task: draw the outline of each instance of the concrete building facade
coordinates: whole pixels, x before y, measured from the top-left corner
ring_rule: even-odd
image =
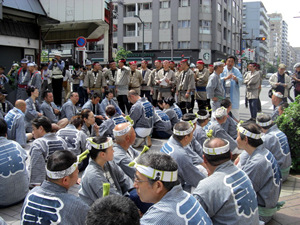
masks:
[[[274,65],[278,65],[279,63],[283,63],[287,65],[289,61],[288,56],[288,27],[287,23],[283,20],[282,15],[277,13],[271,13],[273,14],[268,14],[268,15],[270,19],[270,36],[271,37],[269,48],[270,46],[270,62]]]
[[[248,41],[249,48],[255,49],[255,55],[254,60],[263,66],[268,62],[269,51],[268,44],[270,40],[269,31],[269,20],[266,9],[261,1],[255,2],[243,2],[243,22],[242,29],[243,27],[243,32],[248,33],[243,36],[243,38],[248,39],[255,39],[258,37],[264,37],[267,39],[264,41],[252,40]]]
[[[194,62],[200,58],[204,60],[206,64],[226,58],[227,55],[235,54],[240,48],[240,41],[242,2],[241,0],[171,0],[119,0],[115,5],[115,12],[117,16],[113,23],[117,26],[117,30],[113,36],[114,48],[121,46],[128,50],[132,51],[131,59],[141,61],[142,57],[142,39],[143,35],[142,28],[142,24],[138,18],[133,16],[138,15],[144,23],[144,33],[145,59],[153,62],[157,59],[171,59],[173,53],[173,60],[179,62],[183,57],[188,58],[190,62]]]

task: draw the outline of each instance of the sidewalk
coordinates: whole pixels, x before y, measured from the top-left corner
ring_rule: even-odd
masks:
[[[300,175],[290,175],[287,180],[283,185],[280,196],[280,201],[284,201],[286,202],[279,212],[276,213],[276,214],[268,225],[300,225]],[[22,203],[5,209],[0,209],[0,216],[5,220],[8,225],[15,225],[20,224],[20,214],[22,207]],[[159,151],[161,147],[167,140],[152,139],[152,146],[149,151]],[[77,196],[78,196],[78,191],[80,187],[79,185],[74,185],[68,192]],[[29,152],[29,146],[25,148]],[[138,149],[142,151],[142,146]],[[79,177],[83,176],[80,172]],[[29,161],[27,159],[27,164]]]

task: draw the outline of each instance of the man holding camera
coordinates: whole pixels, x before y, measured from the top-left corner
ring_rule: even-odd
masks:
[[[63,70],[65,66],[65,62],[62,60],[61,59],[61,53],[57,52],[54,55],[54,57],[50,63],[49,68],[52,72],[52,85],[53,89],[54,101],[56,105],[61,106],[62,100],[62,92],[63,74]]]

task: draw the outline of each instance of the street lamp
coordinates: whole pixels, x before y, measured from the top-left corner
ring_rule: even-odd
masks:
[[[143,21],[142,20],[139,15],[134,15],[134,17],[138,18],[142,24],[143,28],[142,33],[142,60],[144,60],[144,29],[145,25]]]

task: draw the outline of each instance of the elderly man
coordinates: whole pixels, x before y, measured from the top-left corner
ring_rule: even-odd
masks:
[[[271,116],[273,121],[275,121],[279,115],[279,107],[286,102],[283,101],[283,99],[284,97],[282,93],[273,91],[272,94],[272,104],[273,104],[275,108],[272,114],[272,116]]]
[[[179,106],[181,109],[184,115],[187,111],[188,112],[192,113],[191,94],[191,92],[195,90],[195,82],[194,73],[189,67],[188,61],[187,59],[183,59],[180,63],[181,63],[181,67],[183,71],[180,74],[179,78],[177,82],[176,90],[176,94],[178,99]]]
[[[126,67],[125,65],[126,61],[124,59],[120,59],[118,64],[119,66],[119,70],[118,68],[115,81],[117,96],[117,98],[119,106],[121,109],[121,111],[125,113],[125,106],[127,110],[128,113],[130,111],[130,107],[131,107],[128,101],[127,94],[128,94],[130,79],[130,68]]]
[[[94,62],[93,68],[91,71],[87,71],[87,75],[85,76],[84,81],[83,87],[86,88],[88,94],[92,94],[97,93],[99,94],[104,93],[105,87],[107,86],[105,78],[100,69],[100,64],[101,63],[97,62],[95,64]]]
[[[230,150],[228,141],[224,139],[216,138],[206,140],[203,147],[204,155],[204,161],[207,167],[210,172],[210,176],[199,182],[198,187],[194,190],[193,195],[200,203],[212,220],[213,224],[254,224],[259,225],[258,207],[256,198],[256,194],[253,188],[251,181],[248,177],[245,172],[239,169],[232,163]]]
[[[150,136],[152,132],[154,121],[154,110],[152,105],[145,97],[141,98],[138,93],[134,90],[130,90],[128,94],[128,99],[133,105],[130,110],[129,115],[132,119],[134,121],[134,125],[133,126],[138,137],[136,140],[134,147],[138,147],[142,144],[145,139],[146,143],[146,144],[149,148],[152,145]]]
[[[24,199],[28,191],[29,184],[28,177],[28,173],[26,167],[27,152],[21,147],[19,143],[6,139],[7,131],[7,126],[6,122],[2,119],[0,119],[0,169],[1,173],[0,180],[0,208],[7,207],[14,204],[18,203]]]
[[[152,103],[152,95],[150,95],[151,90],[151,86],[149,82],[150,81],[150,77],[151,71],[147,66],[148,66],[148,61],[143,60],[141,63],[141,69],[140,71],[142,75],[143,79],[143,81],[141,85],[141,97],[145,97],[149,100],[148,101]]]
[[[36,69],[36,65],[37,66],[34,62],[31,62],[27,64],[28,70],[30,74],[31,77],[29,82],[28,85],[29,86],[33,86],[37,88],[38,88],[39,92],[41,91],[42,81],[41,73]]]
[[[229,98],[232,104],[232,108],[231,111],[234,117],[238,120],[239,120],[239,115],[240,95],[240,87],[243,83],[243,77],[239,70],[234,66],[235,64],[235,57],[233,56],[229,56],[226,60],[226,65],[221,75],[220,76],[222,82],[225,90],[225,98]]]
[[[112,61],[109,62],[109,69],[104,72],[103,74],[106,80],[106,82],[108,86],[108,91],[112,91],[114,95],[115,96],[116,96],[116,92],[115,83],[117,71],[116,62],[112,60]]]
[[[272,153],[267,150],[263,145],[263,141],[261,138],[260,128],[255,123],[251,122],[246,122],[238,126],[238,135],[237,139],[238,147],[245,150],[240,156],[241,160],[245,154],[248,158],[245,163],[241,168],[248,176],[252,182],[252,184],[257,196],[259,217],[262,221],[266,223],[270,221],[273,215],[279,210],[280,206],[277,202],[278,202],[279,197],[281,189],[281,177],[278,164]]]
[[[278,68],[278,72],[273,74],[269,79],[269,82],[272,87],[276,92],[281,92],[279,93],[283,94],[283,101],[286,102],[287,102],[288,92],[289,94],[289,89],[291,86],[291,78],[285,73],[286,67],[286,65],[284,64],[279,64]]]
[[[215,115],[215,121],[214,119],[208,129],[211,130],[212,130],[212,136],[215,137],[221,138],[226,140],[229,142],[230,150],[233,155],[235,154],[239,154],[240,152],[241,151],[237,149],[237,142],[223,129],[222,124],[226,123],[227,118],[228,120],[227,113],[227,109],[223,107],[221,107],[217,109]]]
[[[56,105],[61,106],[62,98],[62,90],[63,76],[63,72],[65,65],[65,63],[62,59],[61,61],[61,56],[62,56],[60,52],[55,52],[54,57],[50,63],[49,68],[52,72],[52,85],[54,97],[54,101]]]
[[[189,122],[179,122],[175,125],[173,130],[173,134],[170,138],[167,143],[164,144],[160,151],[169,155],[177,162],[178,166],[178,178],[184,190],[191,192],[192,187],[196,187],[201,179],[205,179],[206,175],[200,172],[196,166],[194,165],[192,160],[186,149],[191,147],[189,145],[193,138],[193,134],[194,128]],[[192,150],[188,151],[191,152]]]
[[[115,139],[115,144],[113,148],[114,152],[114,160],[117,165],[123,170],[125,174],[131,178],[133,182],[134,180],[135,170],[134,168],[129,166],[129,163],[135,159],[139,155],[138,151],[134,149],[131,145],[133,145],[134,144],[136,135],[132,126],[129,122],[124,122],[126,123],[121,123],[115,126],[114,130],[113,131]]]
[[[25,116],[24,114],[26,110],[26,102],[23,100],[17,100],[15,104],[15,107],[8,112],[5,117],[5,120],[7,124],[7,138],[11,140],[15,140],[17,142],[23,147],[25,147],[27,140],[33,139],[32,138],[32,134],[30,133],[26,134],[25,127]]]
[[[174,224],[212,224],[210,219],[197,200],[190,194],[182,190],[179,180],[180,168],[176,163],[176,161],[166,154],[158,153],[149,153],[151,152],[140,155],[135,165],[136,171],[134,186],[137,190],[137,192],[142,202],[153,203],[153,204],[143,216],[141,219],[140,223],[144,225]]]
[[[206,87],[207,98],[210,99],[211,102],[210,103],[213,114],[214,115],[217,108],[219,108],[221,104],[221,100],[224,98],[225,92],[224,88],[221,81],[220,76],[223,71],[224,67],[224,63],[222,62],[215,62],[214,65],[214,72],[209,78],[208,83]]]
[[[29,63],[27,59],[25,58],[21,60],[21,68],[18,70],[16,79],[17,83],[17,95],[16,99],[18,100],[19,99],[26,100],[28,97],[26,90],[31,77],[30,75],[31,75],[29,71],[28,70],[27,64]]]
[[[41,186],[33,189],[27,196],[24,202],[21,214],[21,223],[24,224],[30,223],[35,224],[68,224],[79,225],[84,224],[89,207],[80,199],[74,195],[66,193],[72,186],[76,184],[78,177],[78,166],[77,157],[72,153],[68,151],[56,151],[47,159],[47,168],[45,168],[47,176],[47,180],[44,180]]]
[[[75,105],[79,100],[79,96],[77,92],[72,92],[70,95],[70,99],[65,103],[63,105],[61,111],[61,118],[66,118],[70,121],[72,117],[78,114],[78,111]]]
[[[244,82],[246,85],[246,96],[249,101],[251,119],[255,121],[257,115],[258,107],[259,88],[260,84],[260,75],[259,71],[256,71],[256,64],[254,63],[250,63],[248,66],[248,71],[245,76]]]
[[[174,71],[170,69],[170,64],[168,60],[164,60],[163,63],[163,69],[158,71],[159,72],[155,74],[155,81],[156,85],[159,85],[158,100],[166,99],[171,96],[173,89],[174,85],[175,87],[176,80]]]
[[[155,78],[160,70],[162,70],[162,65],[161,60],[155,60],[155,69],[151,72],[149,80],[149,85],[152,87],[151,90],[153,102],[153,104],[156,108],[157,104],[158,96],[159,85],[155,82]]]
[[[195,94],[198,105],[198,109],[205,109],[207,105],[207,100],[206,87],[208,82],[209,76],[210,75],[208,69],[204,67],[204,63],[202,60],[198,60],[196,64],[197,69],[195,69],[195,74],[196,90]]]
[[[51,133],[52,128],[50,120],[46,117],[42,116],[42,117],[37,118],[32,121],[32,129],[33,135],[35,139],[32,144],[30,150],[30,165],[29,169],[30,173],[30,184],[32,187],[41,184],[46,177],[46,172],[45,168],[48,157],[56,151],[68,150],[66,142],[62,138],[58,137],[55,133]]]
[[[140,96],[140,91],[141,85],[143,82],[143,78],[141,73],[138,69],[137,71],[137,62],[135,61],[131,61],[130,63],[129,61],[130,71],[130,78],[129,89],[131,90],[135,90]]]
[[[282,177],[282,181],[285,181],[288,177],[291,164],[291,157],[289,145],[288,140],[285,134],[280,130],[279,129],[277,125],[272,121],[271,116],[264,114],[259,114],[256,123],[258,124],[262,131],[265,135],[261,136],[264,143],[264,147],[268,149],[274,156],[277,161],[278,164],[281,172]]]

